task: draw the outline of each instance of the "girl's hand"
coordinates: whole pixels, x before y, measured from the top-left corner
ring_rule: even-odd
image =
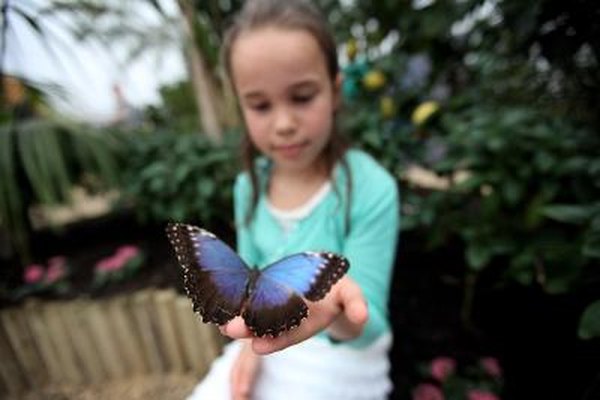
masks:
[[[251,339],[253,351],[257,354],[266,354],[281,350],[310,338],[322,330],[327,329],[328,334],[336,340],[348,340],[359,336],[368,318],[368,311],[365,299],[359,286],[350,278],[346,276],[333,286],[329,294],[323,299],[317,302],[307,302],[309,309],[309,315],[296,329],[285,332],[275,338],[266,337],[258,338],[253,336],[246,326],[242,318],[237,317],[220,328],[223,335],[235,338],[247,338]]]
[[[230,381],[232,398],[235,400],[246,400],[251,398],[255,380],[259,372],[260,366],[260,356],[253,351],[250,340],[246,340],[236,360],[233,365],[231,372],[231,377]]]

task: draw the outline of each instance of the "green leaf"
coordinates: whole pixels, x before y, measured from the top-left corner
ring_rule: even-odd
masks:
[[[534,162],[538,169],[543,172],[547,172],[554,168],[556,164],[556,160],[546,151],[538,151],[534,157]]]
[[[455,190],[463,192],[471,192],[475,190],[479,190],[484,183],[484,178],[480,175],[473,174],[469,176],[465,180],[460,182],[452,187],[452,190]]]
[[[561,222],[575,224],[584,224],[590,219],[594,210],[591,206],[571,205],[561,205],[560,204],[547,206],[542,208],[542,214],[547,217]]]
[[[600,337],[600,300],[596,300],[585,309],[580,320],[578,331],[578,336],[582,339],[591,339]]]
[[[211,196],[214,192],[216,188],[216,186],[215,182],[211,179],[203,179],[199,181],[197,189],[200,196],[205,199]]]
[[[527,247],[526,249],[515,254],[511,262],[511,268],[515,270],[521,270],[532,269],[535,261],[535,253],[531,247]]]
[[[166,186],[168,182],[167,180],[166,182],[163,176],[157,176],[150,180],[149,186],[150,192],[155,194],[158,193],[162,192],[163,190]]]
[[[600,232],[594,232],[589,234],[585,237],[583,246],[582,250],[582,254],[586,257],[593,258],[600,258]]]
[[[492,254],[489,247],[480,244],[474,243],[469,243],[466,250],[466,257],[468,265],[471,269],[475,271],[479,271],[483,269],[490,262]]]
[[[20,8],[15,6],[9,8],[16,14],[21,16],[26,22],[32,30],[42,37],[45,37],[45,32],[41,27],[36,17],[32,15]]]
[[[176,185],[178,185],[183,184],[183,183],[187,177],[187,176],[191,171],[190,165],[187,163],[181,163],[176,166],[174,173],[173,180]]]
[[[516,180],[508,179],[503,182],[501,186],[504,199],[506,200],[508,204],[513,205],[517,204],[521,199],[523,193],[521,185]]]
[[[167,171],[168,170],[166,165],[162,163],[155,163],[149,165],[145,168],[139,173],[139,178],[144,179],[154,179],[155,177],[164,175]]]
[[[365,143],[376,148],[380,146],[381,142],[381,138],[379,132],[375,130],[369,130],[364,134],[363,139],[364,143]]]

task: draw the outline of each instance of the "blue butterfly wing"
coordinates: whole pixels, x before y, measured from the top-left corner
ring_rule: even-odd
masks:
[[[242,315],[249,329],[257,336],[269,335],[274,337],[278,336],[283,332],[297,327],[308,314],[308,308],[302,298],[314,301],[322,299],[329,291],[332,285],[340,279],[347,271],[349,267],[348,261],[342,256],[332,253],[313,253],[305,252],[286,257],[262,270],[253,285],[249,300]]]
[[[264,270],[262,275],[280,283],[290,288],[307,299],[313,301],[321,300],[329,291],[332,285],[336,283],[349,269],[349,263],[347,259],[341,255],[329,252],[303,252],[286,257],[270,265]]]
[[[232,249],[210,232],[191,225],[176,223],[170,223],[167,227],[167,235],[183,270],[185,291],[192,302],[194,311],[200,314],[204,322],[223,324],[240,314],[250,274],[250,270],[237,254]]]

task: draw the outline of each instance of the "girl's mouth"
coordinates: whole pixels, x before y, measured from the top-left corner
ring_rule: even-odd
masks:
[[[308,140],[304,142],[296,143],[292,144],[278,145],[272,146],[275,152],[286,158],[297,158],[300,154],[308,144]]]

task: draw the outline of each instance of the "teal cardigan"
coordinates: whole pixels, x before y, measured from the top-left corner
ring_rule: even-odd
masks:
[[[399,196],[396,180],[370,156],[359,150],[349,150],[345,155],[351,174],[351,207],[349,217],[349,230],[346,229],[347,221],[346,210],[348,205],[347,176],[344,169],[338,164],[333,172],[332,189],[320,203],[286,235],[267,207],[265,190],[268,179],[270,164],[266,159],[261,159],[257,164],[260,192],[257,206],[251,224],[244,223],[251,203],[251,185],[247,171],[237,176],[234,191],[234,205],[238,252],[248,264],[263,267],[287,255],[303,251],[330,251],[344,254],[350,261],[349,275],[360,285],[368,303],[369,319],[361,336],[345,343],[355,347],[363,347],[371,343],[382,334],[390,330],[387,312],[387,305],[399,228]]]

